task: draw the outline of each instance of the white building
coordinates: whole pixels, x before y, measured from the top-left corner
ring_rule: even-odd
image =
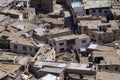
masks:
[[[70,35],[58,37],[53,38],[48,40],[48,42],[51,46],[55,48],[56,52],[66,51],[67,50],[71,49],[75,49],[79,50],[80,48],[84,48],[88,46],[90,42],[90,38],[85,34],[81,34],[83,35]]]
[[[34,43],[28,41],[22,38],[23,39],[19,38],[16,38],[18,39],[14,38],[15,40],[10,41],[10,49],[12,52],[24,54],[35,55],[37,51],[37,46],[34,45]]]
[[[74,9],[72,11],[77,15],[75,16],[85,15],[86,13],[84,9],[84,5],[82,4],[80,3],[82,2],[75,2],[70,5],[72,5],[72,9]]]

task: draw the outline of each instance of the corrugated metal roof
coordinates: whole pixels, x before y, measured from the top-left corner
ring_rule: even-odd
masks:
[[[36,61],[34,65],[34,67],[41,68],[43,67],[41,66],[50,66],[62,68],[64,68],[68,65],[65,63],[59,63],[49,62],[37,61]]]

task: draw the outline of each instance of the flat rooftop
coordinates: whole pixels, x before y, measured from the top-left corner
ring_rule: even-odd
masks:
[[[23,54],[18,54],[10,52],[0,52],[0,58],[1,62],[8,62],[9,64],[9,60],[15,62],[15,63],[23,65],[24,64],[29,61],[29,59],[32,57],[28,56],[27,56]],[[12,63],[12,62],[11,61],[11,63]]]
[[[17,33],[18,32],[13,32],[3,31],[0,35],[0,36],[4,36],[2,35],[7,36],[9,37],[6,39],[10,40],[11,43],[22,44],[30,46],[35,46],[36,44],[32,38],[30,38],[28,39],[23,37],[21,32],[20,34],[19,32]]]
[[[37,26],[33,24],[21,21],[18,21],[14,23],[8,26],[7,25],[7,30],[5,30],[5,26],[2,27],[4,28],[3,31],[2,30],[0,36],[4,36],[2,35],[7,36],[9,37],[7,39],[11,41],[11,43],[15,43],[20,44],[28,45],[32,46],[30,45],[35,46],[36,44],[36,42],[32,39],[34,38],[25,38],[24,34],[26,33],[27,35],[27,32],[32,30],[36,28],[37,28]],[[23,27],[22,29],[20,28]]]
[[[11,9],[7,8],[3,8],[5,9],[1,10],[1,13],[7,13],[16,15],[20,15],[22,13],[18,10]]]
[[[85,26],[86,27],[87,25],[88,29],[97,29],[97,26],[102,23],[101,22],[100,20],[90,20],[92,21],[88,20],[80,20],[79,22],[79,26],[80,25],[84,27]]]
[[[0,69],[1,69],[8,73],[11,73],[17,70],[22,66],[18,64],[11,64],[7,63],[9,64],[5,63],[0,63]]]
[[[69,11],[64,11],[64,15],[65,13],[64,17],[71,17],[71,15]]]
[[[83,0],[84,5],[85,9],[97,8],[101,8],[110,7],[110,5],[109,0],[88,0],[90,1],[86,0]],[[93,4],[94,2],[94,6]]]
[[[92,68],[88,68],[89,65],[88,64],[84,64],[74,63],[69,63],[71,64],[67,64],[69,65],[65,68],[69,69],[73,69],[76,70],[74,69],[79,70],[88,70],[89,71],[94,69]]]
[[[53,38],[53,40],[58,41],[66,40],[77,39],[77,38],[82,39],[89,38],[86,34],[83,34],[79,35],[70,35],[57,37]]]
[[[60,63],[50,62],[40,61],[36,61],[33,66],[35,68],[37,68],[41,70],[45,70],[46,69],[46,70],[50,69],[54,68],[52,69],[57,68],[58,69],[59,67],[61,72],[61,69],[67,68],[66,69],[81,70],[85,70],[89,71],[94,69],[92,68],[88,68],[88,64],[72,63]],[[55,71],[54,69],[53,71]],[[43,68],[43,66],[44,66],[44,67]],[[45,68],[45,67],[46,67],[47,68]]]
[[[76,17],[80,20],[100,20],[101,18],[101,16],[96,17],[98,16],[87,15],[83,15],[85,16],[78,16]]]
[[[48,66],[61,68],[64,68],[68,65],[65,63],[60,63],[48,62],[41,61],[37,61],[35,62],[33,67],[40,68],[42,68],[42,66]]]
[[[55,34],[67,32],[71,32],[69,28],[63,28],[65,29],[61,28],[57,28],[57,27],[53,29],[50,29],[48,34]]]
[[[22,14],[27,13],[34,11],[36,10],[33,8],[24,8],[24,10],[20,10],[22,11],[15,9],[3,8],[5,9],[1,10],[1,13],[5,14],[9,14],[7,13],[12,14],[18,16]],[[22,1],[23,0],[21,0],[21,1]]]
[[[37,25],[32,24],[24,21],[17,21],[9,25],[11,27],[22,30],[23,32],[27,32],[36,28],[37,28]]]
[[[45,18],[40,19],[46,22],[51,22],[55,24],[64,24],[64,18],[52,18],[48,17],[50,18],[45,17]]]
[[[99,80],[119,80],[120,78],[120,74],[118,73],[114,73],[102,71],[98,72],[97,71],[96,79]]]
[[[60,11],[63,9],[61,5],[57,4],[53,4],[53,10],[52,14],[56,14],[59,15]]]
[[[108,29],[106,32],[102,31],[91,31],[92,33],[97,34],[103,34],[103,35],[107,33],[108,34],[112,34],[113,32],[113,31]]]
[[[0,60],[7,60],[5,61],[9,60],[13,60],[13,61],[18,57],[14,55],[13,55],[10,53],[11,54],[7,53],[7,54],[3,52],[4,53],[0,53]]]
[[[94,57],[102,57],[105,59],[101,61],[100,65],[120,65],[120,62],[119,57],[114,48],[115,47],[111,47],[98,45],[96,49],[98,51],[94,51],[92,52]]]
[[[98,51],[93,51],[93,55],[97,55],[110,56],[117,56],[117,55],[115,51],[114,47],[110,47],[101,45],[98,45],[96,49]]]

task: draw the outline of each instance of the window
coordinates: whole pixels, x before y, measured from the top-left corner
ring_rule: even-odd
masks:
[[[95,39],[91,39],[91,41],[96,42],[96,40]]]
[[[105,67],[106,70],[108,70],[108,67]]]
[[[72,40],[67,40],[67,44],[68,46],[71,45],[75,45],[75,39],[70,39]]]
[[[56,43],[53,44],[56,45]]]
[[[61,48],[60,51],[64,51],[64,48]]]
[[[100,25],[99,30],[100,31],[102,31],[102,27]]]
[[[86,40],[82,40],[82,43],[86,43],[87,41]]]
[[[87,28],[85,26],[84,31],[87,31]]]
[[[26,51],[26,47],[24,46],[23,45],[23,50]]]
[[[32,48],[30,46],[30,51],[32,51]]]
[[[59,43],[60,46],[64,45],[63,41],[62,43]]]
[[[102,13],[102,10],[99,10],[99,13]]]
[[[17,49],[17,45],[14,45],[14,49]]]
[[[106,26],[109,27],[111,27],[111,25]]]
[[[118,71],[118,67],[115,67],[115,70]]]
[[[108,13],[108,11],[104,11],[104,13]]]
[[[96,13],[96,10],[94,9],[91,11],[94,13]]]

